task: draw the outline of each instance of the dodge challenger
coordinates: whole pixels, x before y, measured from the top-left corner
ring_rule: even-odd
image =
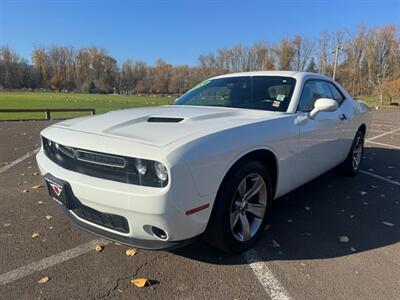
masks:
[[[200,237],[217,248],[227,252],[242,252],[249,248],[262,234],[270,213],[272,201],[339,165],[344,174],[355,175],[359,169],[363,155],[364,139],[370,124],[370,111],[363,102],[353,99],[344,88],[330,78],[312,73],[284,71],[271,71],[228,74],[209,79],[199,84],[168,106],[139,108],[118,110],[101,115],[66,120],[52,125],[41,132],[42,145],[36,159],[51,196],[68,219],[82,229],[115,241],[140,248],[156,250],[182,246]]]

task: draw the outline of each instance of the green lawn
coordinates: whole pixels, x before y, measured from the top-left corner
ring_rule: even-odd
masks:
[[[134,107],[153,106],[169,104],[175,100],[174,98],[147,96],[134,96],[112,95],[94,94],[72,93],[54,93],[28,92],[24,93],[14,92],[0,92],[0,109],[5,108],[69,108],[95,108],[98,115],[116,109]],[[33,119],[37,119],[44,118],[44,113],[0,113],[0,120]],[[83,115],[86,113],[75,113],[69,112],[67,113],[52,113],[52,118],[70,118]],[[375,106],[376,97],[370,96],[371,97],[361,96],[356,98],[366,102],[371,108]]]
[[[377,102],[378,96],[357,96],[356,99],[359,99],[363,101],[371,108],[375,108],[378,102],[379,105],[379,99]],[[389,99],[386,97],[384,97],[384,108],[392,108],[394,109],[398,107],[396,106],[389,106]],[[400,97],[396,97],[391,101],[399,103],[400,101]]]
[[[0,92],[0,109],[11,108],[46,108],[95,108],[97,114],[104,113],[113,110],[123,108],[149,106],[153,106],[169,104],[175,100],[174,98],[146,96],[131,96],[113,95],[93,94],[71,93],[54,93],[28,92],[24,93],[14,92]],[[0,120],[31,119],[35,119],[44,118],[44,113],[0,113]],[[70,118],[86,114],[84,113],[52,113],[52,118]]]

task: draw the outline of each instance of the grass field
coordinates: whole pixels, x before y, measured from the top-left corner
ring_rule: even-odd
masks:
[[[164,105],[173,102],[174,98],[146,96],[131,96],[115,95],[93,94],[69,93],[51,93],[29,92],[24,93],[14,92],[0,92],[0,109],[13,108],[46,108],[95,108],[97,114],[99,114],[118,109],[123,108]],[[0,113],[0,120],[33,119],[37,119],[44,118],[44,113]],[[52,113],[52,118],[68,118],[83,115],[86,113],[69,113]]]
[[[115,95],[93,94],[71,93],[54,93],[28,92],[24,93],[16,92],[0,92],[0,109],[5,108],[84,108],[95,108],[97,114],[99,114],[118,109],[123,108],[164,105],[173,102],[175,98],[147,96],[131,96]],[[0,113],[0,120],[40,119],[44,117],[44,113]],[[52,118],[70,118],[83,115],[86,113],[75,113],[69,112],[67,113],[52,113]],[[371,108],[375,106],[376,97],[356,97],[367,103]]]

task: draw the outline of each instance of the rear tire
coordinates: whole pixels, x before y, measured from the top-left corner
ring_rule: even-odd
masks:
[[[205,240],[211,245],[225,252],[232,253],[240,253],[245,251],[251,247],[261,235],[265,226],[267,214],[270,210],[273,198],[272,185],[269,173],[265,166],[261,163],[257,161],[249,161],[243,163],[231,170],[223,181],[217,195],[209,222],[204,235]]]
[[[361,162],[362,162],[364,146],[364,137],[365,135],[363,130],[359,129],[356,134],[354,139],[350,150],[346,159],[342,164],[342,168],[346,175],[353,176],[357,174],[360,168]]]

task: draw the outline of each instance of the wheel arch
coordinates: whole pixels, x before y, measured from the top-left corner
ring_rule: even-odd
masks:
[[[271,178],[272,183],[273,195],[274,196],[277,190],[279,169],[278,160],[276,153],[271,149],[263,147],[265,148],[256,148],[250,149],[237,157],[229,164],[224,176],[219,186],[217,196],[225,180],[241,165],[246,162],[251,161],[258,161],[262,163],[267,169]]]

